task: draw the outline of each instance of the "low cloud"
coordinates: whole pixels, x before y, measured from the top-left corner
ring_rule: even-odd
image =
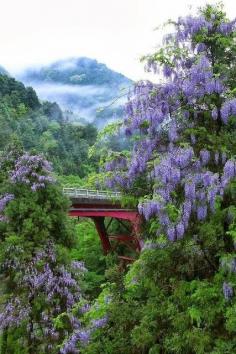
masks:
[[[45,100],[58,103],[62,110],[67,110],[72,111],[76,114],[73,116],[79,118],[84,118],[86,121],[91,122],[95,121],[97,116],[101,117],[106,114],[105,110],[108,108],[112,110],[115,110],[126,102],[126,97],[122,93],[117,95],[117,91],[109,87],[90,85],[76,85],[60,84],[36,82],[25,82],[25,84],[33,87],[41,100]],[[112,112],[109,121],[114,119],[114,115]],[[101,125],[100,121],[99,125]]]

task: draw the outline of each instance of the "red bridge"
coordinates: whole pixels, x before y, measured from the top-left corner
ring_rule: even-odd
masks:
[[[89,217],[94,221],[98,234],[100,238],[103,250],[105,254],[112,251],[116,251],[122,243],[125,246],[134,253],[139,253],[141,249],[141,243],[139,237],[141,221],[141,217],[136,209],[130,209],[122,208],[120,200],[122,195],[118,192],[103,191],[71,188],[64,188],[63,191],[71,200],[71,207],[69,213],[70,216],[75,217]],[[114,218],[124,227],[122,228],[127,230],[124,234],[114,235],[109,235],[109,228]],[[118,257],[126,261],[134,261],[133,257],[123,254]],[[110,218],[106,221],[105,223],[105,218]],[[125,222],[128,221],[129,225]]]

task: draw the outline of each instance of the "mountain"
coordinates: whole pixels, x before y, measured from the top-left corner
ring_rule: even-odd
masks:
[[[9,74],[5,68],[0,65],[0,74],[3,75],[8,75],[9,77]]]
[[[83,120],[95,123],[98,127],[102,127],[108,122],[120,117],[122,114],[122,106],[126,100],[126,95],[128,88],[132,85],[132,81],[123,75],[110,69],[104,64],[97,62],[97,60],[84,57],[72,58],[58,61],[47,66],[36,68],[30,68],[26,69],[18,75],[18,79],[31,86],[35,89],[40,99],[57,102],[64,111],[73,112],[69,114],[70,120]]]

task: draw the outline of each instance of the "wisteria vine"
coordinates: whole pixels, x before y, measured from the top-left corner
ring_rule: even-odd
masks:
[[[216,135],[226,127],[231,117],[236,115],[236,98],[230,93],[230,89],[227,85],[227,73],[217,72],[213,48],[208,43],[207,38],[217,36],[227,37],[232,36],[236,28],[236,21],[221,21],[216,11],[210,17],[202,12],[198,17],[189,16],[185,18],[180,18],[174,23],[175,32],[164,37],[163,47],[158,53],[148,57],[147,62],[147,69],[156,72],[162,67],[163,82],[159,84],[143,81],[137,83],[127,102],[124,128],[127,136],[139,136],[129,161],[118,158],[104,166],[107,171],[114,170],[114,175],[107,181],[110,187],[118,186],[124,189],[129,189],[137,178],[144,174],[153,187],[152,198],[146,198],[138,204],[139,212],[148,220],[152,217],[156,217],[159,223],[158,234],[165,233],[171,242],[182,238],[188,229],[191,218],[196,217],[200,222],[205,220],[210,212],[214,212],[217,196],[223,196],[225,190],[236,174],[236,160],[230,159],[226,151],[220,147],[211,146],[206,140],[204,149],[198,133],[198,127],[210,127],[212,134]],[[171,217],[169,210],[170,205],[175,207],[177,214],[176,218]]]

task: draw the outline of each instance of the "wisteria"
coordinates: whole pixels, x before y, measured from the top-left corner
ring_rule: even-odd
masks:
[[[82,346],[86,346],[89,342],[91,338],[91,334],[96,330],[100,328],[102,328],[107,324],[108,320],[107,316],[98,319],[92,320],[90,324],[85,328],[75,328],[74,332],[73,333],[65,342],[62,347],[60,351],[60,354],[75,354],[79,353],[78,344],[78,343]]]
[[[1,222],[6,222],[8,221],[7,217],[3,213],[6,206],[9,202],[15,198],[16,197],[12,194],[6,193],[8,194],[3,195],[0,199],[0,222],[3,221]]]
[[[222,105],[221,110],[220,112],[222,121],[226,124],[227,124],[229,117],[234,115],[235,117],[236,113],[236,98],[233,99],[229,100],[228,100]]]
[[[1,329],[9,327],[15,327],[19,326],[22,322],[23,321],[28,318],[30,311],[30,307],[24,304],[22,304],[22,302],[17,296],[16,298],[12,298],[5,306],[4,311],[0,312],[0,327]]]
[[[139,176],[146,175],[147,180],[153,184],[152,199],[141,200],[138,207],[140,213],[148,220],[153,217],[157,218],[160,225],[158,234],[165,233],[171,241],[181,239],[187,231],[191,221],[195,218],[200,222],[205,221],[210,212],[215,212],[215,203],[218,196],[223,196],[225,190],[229,184],[236,176],[236,165],[234,160],[229,158],[224,150],[219,147],[215,150],[213,146],[199,149],[198,137],[192,132],[207,123],[212,126],[212,134],[218,134],[219,128],[223,129],[231,116],[236,116],[236,98],[229,96],[225,75],[215,75],[214,58],[208,43],[203,41],[197,43],[195,35],[215,32],[227,36],[235,30],[235,21],[223,23],[219,26],[217,15],[208,18],[202,14],[197,17],[190,16],[180,19],[175,23],[176,32],[165,36],[163,44],[170,48],[172,43],[178,50],[170,54],[170,50],[161,49],[160,55],[165,54],[171,56],[171,65],[164,61],[159,64],[155,56],[148,56],[148,69],[156,72],[163,63],[164,83],[156,84],[146,81],[138,82],[128,99],[124,124],[127,135],[139,136],[133,150],[131,158],[123,164],[121,169],[109,161],[109,172],[113,169],[115,173],[108,181],[110,186],[119,186],[124,189],[129,188]],[[172,205],[178,211],[173,219],[170,214],[168,206]],[[187,140],[183,140],[186,130],[190,130]],[[221,97],[217,102],[210,97]]]
[[[235,257],[231,257],[229,258],[223,258],[221,261],[221,265],[223,268],[224,269],[230,272],[231,273],[236,273],[236,259]]]
[[[69,270],[57,264],[57,259],[53,244],[49,243],[43,250],[37,252],[33,258],[28,262],[24,263],[7,262],[2,266],[9,272],[16,271],[23,276],[18,279],[17,290],[22,295],[18,297],[12,296],[5,305],[0,314],[0,329],[20,326],[25,321],[32,321],[33,311],[33,307],[41,297],[43,295],[46,310],[41,313],[40,318],[34,320],[34,326],[37,329],[38,320],[43,331],[45,342],[56,341],[59,337],[59,332],[54,328],[53,319],[63,312],[67,312],[70,318],[73,306],[81,300],[81,291],[78,280],[81,278],[86,270],[83,263],[77,261],[72,263]],[[81,326],[80,322],[75,318],[71,322],[71,326],[82,336],[84,330]],[[27,329],[31,332],[31,336],[36,339],[39,334],[37,330],[32,332],[30,324]]]
[[[223,292],[225,299],[229,301],[233,296],[234,292],[232,286],[226,282],[224,282],[223,285]]]
[[[92,332],[105,326],[107,322],[107,316],[92,320],[88,326],[83,326],[80,320],[73,315],[73,308],[82,300],[81,291],[78,280],[83,276],[86,269],[83,262],[74,261],[67,267],[58,265],[54,246],[51,242],[42,250],[37,252],[30,262],[25,263],[7,262],[1,266],[9,272],[16,271],[23,276],[18,280],[17,291],[21,293],[21,297],[13,297],[5,304],[3,309],[0,313],[0,329],[21,326],[24,321],[28,322],[28,330],[33,340],[39,340],[40,333],[36,330],[39,323],[44,335],[44,342],[48,349],[52,344],[58,340],[61,334],[54,326],[53,319],[62,313],[66,313],[70,322],[72,333],[64,343],[61,348],[60,353],[64,354],[79,353],[78,345],[84,346],[88,344]],[[30,324],[32,320],[33,307],[43,294],[45,305],[45,310],[41,312],[40,317],[34,320],[33,330]],[[90,310],[90,305],[86,303],[78,309],[82,315]]]
[[[22,183],[30,186],[31,190],[35,191],[39,189],[44,188],[47,183],[53,183],[54,179],[50,175],[52,169],[51,164],[40,155],[30,155],[27,153],[23,155],[16,161],[14,170],[11,173],[10,179],[14,183]]]
[[[7,204],[9,202],[14,199],[14,195],[12,194],[8,194],[9,193],[5,194],[5,195],[1,197],[0,202],[0,212],[2,212]]]
[[[76,330],[73,334],[66,342],[61,350],[60,349],[60,354],[75,354],[79,353],[79,350],[77,345],[79,341],[82,345],[84,345],[88,344],[90,338],[91,332],[90,330]]]
[[[208,204],[211,211],[214,211],[214,205],[216,197],[220,194],[222,190],[236,175],[236,163],[232,160],[228,160],[225,165],[221,176],[218,174],[204,169],[205,165],[210,161],[210,153],[207,151],[202,152],[199,160],[196,160],[192,149],[181,149],[177,148],[168,153],[162,158],[160,163],[155,167],[151,177],[158,180],[160,187],[155,189],[156,199],[139,203],[139,211],[147,220],[153,216],[157,216],[162,227],[172,241],[182,237],[188,225],[192,212],[196,212],[196,215],[199,221],[205,220],[208,213]],[[168,213],[167,207],[169,203],[175,204],[176,202],[172,195],[175,190],[181,187],[185,196],[185,200],[181,205],[179,202],[178,206],[181,212],[180,216],[175,223],[171,222]]]
[[[236,20],[234,19],[235,20],[226,23],[222,23],[217,27],[217,31],[222,34],[227,35],[233,32],[234,30],[235,32],[236,26]]]

